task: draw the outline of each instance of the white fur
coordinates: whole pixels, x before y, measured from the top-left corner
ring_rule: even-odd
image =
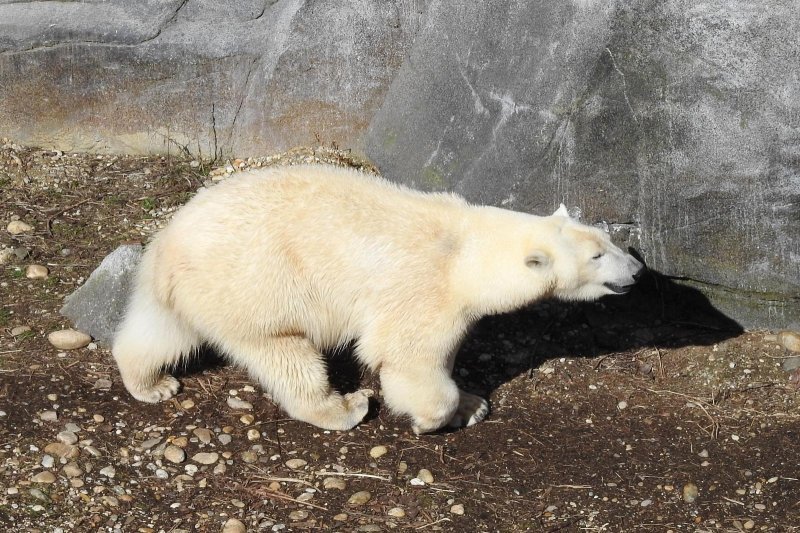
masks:
[[[415,432],[433,431],[447,424],[470,425],[484,419],[489,410],[485,400],[459,390],[451,377],[455,353],[470,325],[482,315],[510,311],[542,298],[591,299],[612,292],[604,283],[629,287],[640,264],[613,246],[605,234],[561,215],[541,217],[490,207],[471,206],[457,196],[416,192],[352,170],[320,165],[273,168],[241,175],[196,195],[149,245],[138,271],[133,297],[112,348],[126,387],[139,400],[155,403],[177,393],[177,380],[159,373],[193,351],[202,342],[211,343],[234,362],[243,366],[292,417],[329,429],[350,429],[367,413],[369,390],[343,396],[330,388],[321,351],[355,341],[358,360],[380,375],[384,401],[394,411],[411,417]]]

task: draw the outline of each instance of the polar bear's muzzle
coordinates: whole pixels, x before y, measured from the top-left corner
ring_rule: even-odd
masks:
[[[630,275],[630,282],[623,284],[624,283],[607,282],[602,285],[616,294],[627,294],[639,280],[644,272],[645,268],[643,264],[631,256],[630,258],[635,265],[633,269],[633,274]]]

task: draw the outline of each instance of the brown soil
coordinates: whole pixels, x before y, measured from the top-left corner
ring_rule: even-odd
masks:
[[[31,254],[0,266],[0,435],[0,528],[10,531],[220,531],[227,519],[237,517],[252,531],[377,531],[400,529],[455,531],[794,531],[800,529],[800,412],[798,392],[780,365],[789,354],[757,332],[741,332],[711,309],[700,295],[653,274],[631,295],[587,305],[546,303],[513,315],[482,320],[463,346],[455,372],[464,388],[489,397],[493,409],[487,420],[471,428],[416,437],[405,421],[391,417],[377,400],[369,419],[350,432],[328,432],[288,419],[239,371],[211,356],[183,372],[183,388],[175,400],[154,406],[136,402],[124,390],[106,347],[60,352],[47,343],[46,333],[70,326],[58,313],[64,296],[74,291],[106,254],[125,241],[144,240],[209,177],[208,168],[170,159],[75,155],[27,149],[5,143],[0,151],[0,247],[24,246]],[[80,475],[69,479],[58,456],[49,467],[44,449],[68,423],[77,424]],[[341,389],[377,382],[354,366],[346,354],[333,355],[331,373]],[[304,151],[269,160],[269,164],[318,157],[353,164],[345,153]],[[176,465],[162,458],[169,441],[184,446],[188,460]],[[35,227],[32,232],[12,237],[4,228],[14,215]],[[26,279],[25,267],[33,263],[47,265],[51,273],[46,280]],[[199,451],[220,453],[216,471],[191,459]],[[231,409],[226,401],[232,392],[255,405],[252,411]],[[351,494],[367,490],[372,497],[362,505],[348,503]],[[56,475],[53,483],[33,482],[30,478],[46,470]],[[433,483],[411,482],[424,467],[434,475]],[[213,436],[209,444],[197,437],[194,428],[209,428]],[[323,487],[326,477],[344,480],[344,489]],[[378,444],[387,447],[387,454],[373,459],[368,452]],[[695,501],[683,500],[690,483],[698,487]],[[296,470],[284,464],[293,457],[308,462]],[[56,411],[57,421],[42,421],[43,411]],[[16,326],[30,326],[31,332],[11,336]]]

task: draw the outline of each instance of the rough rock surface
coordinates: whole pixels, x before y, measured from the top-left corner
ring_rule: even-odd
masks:
[[[98,268],[94,270],[84,285],[66,298],[61,313],[72,321],[77,328],[88,333],[99,342],[110,344],[116,327],[120,321],[127,302],[134,271],[142,255],[141,244],[121,245],[110,254],[104,258]]]
[[[556,2],[405,0],[241,1],[173,0],[165,2],[14,2],[0,5],[0,124],[16,141],[63,149],[118,152],[183,151],[204,155],[261,155],[299,144],[333,143],[363,151],[391,179],[434,190],[456,190],[471,200],[539,213],[547,212],[562,202],[579,207],[590,222],[604,222],[641,253],[651,267],[703,290],[724,311],[746,326],[791,327],[800,325],[800,88],[796,68],[800,37],[800,6],[795,0],[773,0],[757,4],[742,1],[638,0]]]

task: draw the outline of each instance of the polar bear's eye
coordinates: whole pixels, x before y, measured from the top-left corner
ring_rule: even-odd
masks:
[[[602,252],[597,254],[592,257],[593,260],[598,260],[603,257],[604,253]]]

